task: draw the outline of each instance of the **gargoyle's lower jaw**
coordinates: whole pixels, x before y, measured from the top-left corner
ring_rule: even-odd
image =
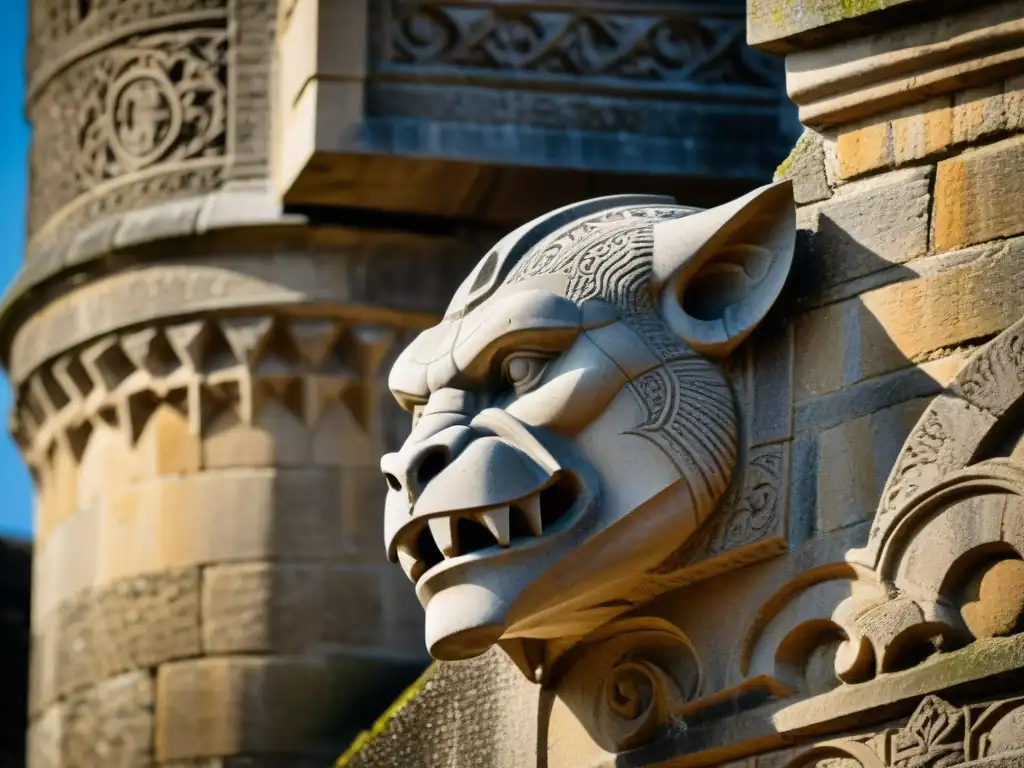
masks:
[[[396,538],[397,557],[402,568],[415,584],[437,572],[450,570],[468,561],[499,559],[538,545],[574,524],[590,495],[573,472],[562,470],[536,491],[514,501],[491,507],[431,516],[416,525],[406,526]]]
[[[445,559],[426,570],[417,581],[416,593],[426,612],[425,641],[431,656],[444,661],[465,660],[482,654],[495,644],[510,627],[511,618],[523,609],[520,599],[522,591],[585,540],[592,521],[593,498],[572,474],[558,492],[566,494],[567,501],[570,489],[574,492],[572,505],[537,536],[510,537],[509,546],[494,545],[472,552]],[[511,505],[508,511],[511,517],[515,505]]]

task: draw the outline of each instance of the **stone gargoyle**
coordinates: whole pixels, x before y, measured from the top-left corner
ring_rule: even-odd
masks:
[[[458,290],[441,322],[418,336],[393,365],[388,386],[400,404],[414,415],[412,432],[399,451],[382,457],[381,467],[389,487],[385,513],[386,553],[407,573],[426,612],[426,644],[435,659],[454,660],[477,656],[499,642],[506,649],[524,639],[550,640],[580,637],[624,611],[621,589],[682,545],[715,510],[730,484],[739,453],[740,421],[730,384],[715,365],[748,337],[777,299],[789,274],[795,242],[795,208],[789,183],[767,186],[709,211],[680,206],[671,198],[631,195],[607,197],[570,205],[528,223],[502,239],[479,263]]]

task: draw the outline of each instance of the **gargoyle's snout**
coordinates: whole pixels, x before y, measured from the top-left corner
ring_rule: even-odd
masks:
[[[582,491],[575,474],[563,468],[523,427],[503,414],[497,417],[493,412],[489,418],[481,414],[469,426],[461,425],[448,428],[426,440],[407,443],[400,452],[383,457],[381,465],[390,489],[385,516],[385,539],[390,560],[400,562],[413,582],[439,562],[494,548],[498,551],[534,541],[560,522],[576,505]]]

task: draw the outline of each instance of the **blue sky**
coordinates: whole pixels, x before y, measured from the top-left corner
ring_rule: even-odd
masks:
[[[0,282],[4,286],[10,283],[21,262],[24,242],[26,167],[29,130],[23,115],[23,61],[29,3],[21,0],[16,2],[6,2],[0,32]],[[31,485],[16,448],[7,434],[7,416],[10,406],[10,393],[5,378],[0,385],[0,535],[30,537],[32,521]]]

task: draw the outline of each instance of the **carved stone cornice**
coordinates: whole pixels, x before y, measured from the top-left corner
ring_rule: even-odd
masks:
[[[936,3],[904,3],[894,5],[929,11],[923,15],[908,11],[896,18],[903,26],[893,32],[893,23],[881,25],[878,10],[873,8],[858,14],[874,24],[828,41],[811,41],[791,49],[774,47],[770,38],[761,39],[752,31],[751,42],[767,49],[786,51],[787,91],[799,108],[800,121],[809,127],[824,128],[841,125],[964,89],[989,84],[1024,71],[1024,20],[1019,3],[1008,1],[971,4],[969,9],[959,6],[936,19]],[[825,1],[824,6],[839,5]]]
[[[2,319],[0,349],[12,383],[18,384],[44,362],[109,333],[145,324],[166,322],[184,316],[218,311],[259,312],[270,306],[298,311],[319,307],[344,317],[418,327],[443,311],[442,299],[461,275],[469,258],[479,254],[475,239],[433,238],[397,233],[364,233],[350,229],[281,228],[232,233],[228,242],[198,240],[189,259],[182,259],[173,240],[163,249],[143,251],[134,262],[121,255],[118,272],[94,275],[93,281],[73,280],[21,296],[24,301],[8,306]]]
[[[497,220],[472,191],[493,183],[525,189],[494,194],[502,201],[533,197],[530,186],[540,183],[549,196],[544,203],[561,202],[550,194],[560,185],[574,187],[573,171],[689,176],[691,199],[693,179],[750,183],[763,176],[789,141],[779,62],[744,45],[743,2],[698,3],[561,0],[541,4],[485,0],[350,3],[343,14],[327,0],[297,0],[280,14],[278,46],[281,76],[276,97],[275,183],[286,202],[309,205],[367,205],[409,211]],[[405,188],[398,192],[376,191],[392,175],[396,158],[424,179],[437,174],[453,192],[443,200]],[[332,172],[350,175],[371,160],[381,170],[367,170],[367,184],[352,183],[359,197],[328,181]],[[519,201],[525,218],[542,212]],[[514,168],[517,172],[497,176],[492,166]],[[543,182],[530,176],[531,168],[544,168]],[[310,56],[309,40],[317,40],[317,51]]]
[[[31,469],[45,464],[57,446],[76,459],[81,459],[94,428],[101,422],[124,429],[131,444],[136,441],[155,412],[165,404],[186,415],[191,433],[203,436],[215,424],[252,424],[270,401],[286,409],[311,428],[330,403],[340,399],[364,428],[371,424],[378,368],[397,336],[394,330],[385,326],[341,322],[327,315],[263,315],[213,316],[161,324],[135,331],[113,334],[72,350],[38,369],[18,389],[9,427]]]

